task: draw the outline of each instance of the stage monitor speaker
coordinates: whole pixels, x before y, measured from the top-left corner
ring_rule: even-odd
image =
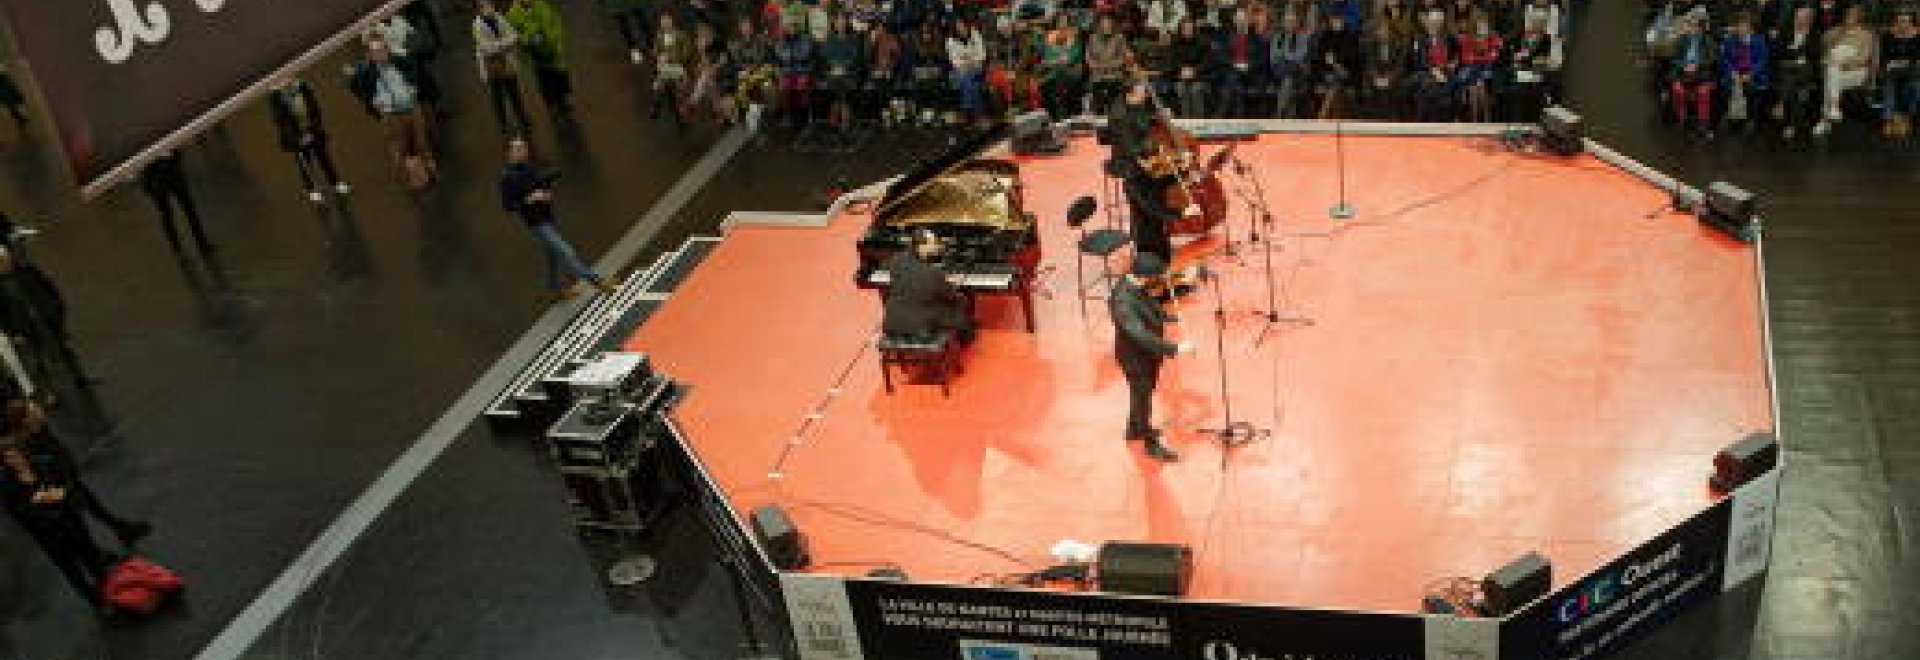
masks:
[[[1778,446],[1773,434],[1765,432],[1756,432],[1718,452],[1715,457],[1713,474],[1708,483],[1717,492],[1726,493],[1770,470],[1777,464]]]
[[[1698,214],[1701,221],[1741,241],[1750,242],[1758,238],[1759,226],[1756,195],[1725,181],[1717,181],[1708,185],[1703,192]]]
[[[1495,617],[1505,616],[1548,593],[1551,585],[1551,565],[1548,559],[1536,552],[1528,552],[1485,577],[1481,584],[1485,604],[1486,616]]]
[[[1066,145],[1065,131],[1054,124],[1050,115],[1045,110],[1037,110],[1020,115],[1013,121],[1011,144],[1012,151],[1017,154],[1047,154],[1058,153],[1064,150]]]
[[[1542,142],[1548,150],[1561,155],[1573,155],[1583,151],[1585,134],[1584,121],[1581,116],[1561,106],[1552,106],[1542,112],[1540,127],[1542,131]]]
[[[1108,592],[1140,595],[1179,596],[1184,594],[1191,574],[1191,552],[1186,545],[1109,541],[1100,548],[1097,561],[1099,590]]]
[[[783,570],[795,570],[803,568],[811,563],[806,540],[783,509],[776,505],[765,505],[752,510],[751,525],[757,540],[766,551],[776,568]]]

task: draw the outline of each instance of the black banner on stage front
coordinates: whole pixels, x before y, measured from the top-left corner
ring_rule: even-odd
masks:
[[[1420,616],[1234,605],[1098,595],[844,579],[831,576],[783,574],[783,586],[802,660],[1174,660],[1418,660],[1424,656],[1424,623]]]
[[[1597,658],[1654,630],[1681,611],[1721,592],[1727,552],[1731,502],[1723,500],[1514,616],[1503,625],[1500,657],[1504,660],[1586,660]]]
[[[337,36],[393,0],[339,0],[288,2],[257,0],[6,0],[5,4],[22,51],[46,103],[74,177],[89,188],[122,165],[320,45]]]

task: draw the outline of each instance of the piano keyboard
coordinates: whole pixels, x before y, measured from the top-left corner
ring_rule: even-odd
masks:
[[[1008,272],[968,272],[966,273],[948,273],[947,280],[962,290],[971,291],[1009,291],[1015,287],[1015,274]],[[884,269],[876,269],[867,277],[866,285],[874,287],[884,287],[889,285],[891,281],[890,272]]]

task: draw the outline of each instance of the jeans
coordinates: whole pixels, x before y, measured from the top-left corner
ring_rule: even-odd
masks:
[[[952,75],[954,84],[958,92],[961,110],[966,113],[971,114],[982,112],[985,108],[984,87],[984,81],[983,72],[976,70],[955,70]]]
[[[570,283],[562,277],[564,268],[564,274],[575,279],[597,282],[601,281],[601,277],[582,261],[574,249],[559,232],[556,225],[550,222],[532,225],[529,229],[547,257],[546,281],[549,288],[556,291],[564,289]]]
[[[1905,115],[1911,118],[1920,102],[1920,75],[1916,75],[1910,67],[1902,70],[1889,70],[1883,75],[1882,90],[1883,120],[1891,120],[1896,114]]]

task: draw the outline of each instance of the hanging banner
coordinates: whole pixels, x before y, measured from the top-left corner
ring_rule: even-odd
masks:
[[[265,87],[264,81],[291,63],[316,57],[354,34],[357,25],[402,0],[343,0],[283,2],[264,0],[5,0],[6,11],[31,77],[40,91],[72,173],[88,196],[128,173],[134,163],[143,162],[168,139],[204,128]]]
[[[1286,658],[1340,660],[1420,660],[1426,656],[1426,628],[1421,616],[1228,604],[1026,590],[920,584],[789,573],[780,577],[801,660],[1280,660]]]

